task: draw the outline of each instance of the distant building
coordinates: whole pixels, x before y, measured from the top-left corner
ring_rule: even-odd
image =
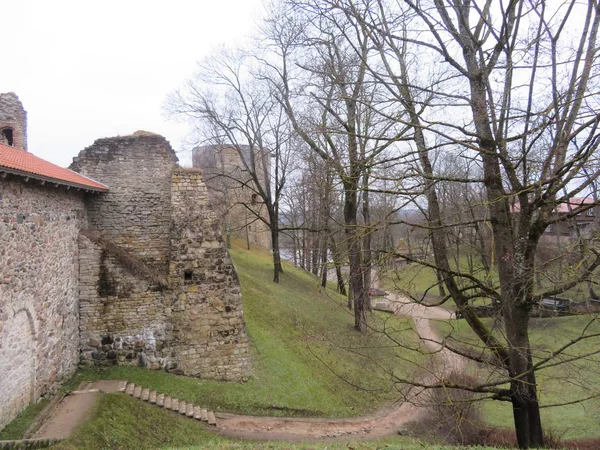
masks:
[[[569,239],[575,239],[579,237],[586,239],[591,237],[596,221],[596,209],[599,207],[593,207],[576,215],[572,218],[562,220],[548,226],[543,235],[543,239],[548,240],[558,239],[562,240]],[[562,203],[557,206],[553,213],[556,218],[563,218],[570,214],[572,210],[595,203],[592,198],[573,198],[567,203]]]
[[[23,150],[27,150],[27,114],[22,104],[15,93],[0,93],[0,143]]]
[[[253,159],[260,182],[264,189],[268,184],[270,173],[269,155],[251,154],[250,146],[216,145],[195,147],[192,154],[193,167],[202,169],[209,194],[210,202],[220,218],[223,233],[229,232],[232,237],[245,240],[251,244],[267,249],[271,248],[270,227],[264,222],[269,220],[268,212],[261,197],[258,193],[256,184],[246,166],[251,167]],[[262,164],[266,160],[267,168]]]
[[[579,238],[587,239],[591,238],[594,229],[597,225],[597,219],[596,217],[598,206],[594,206],[572,217],[568,217],[573,210],[594,204],[594,199],[590,197],[580,198],[573,197],[567,202],[562,202],[555,207],[552,213],[552,219],[557,219],[558,221],[549,225],[542,236],[542,240],[549,244],[559,241],[566,241]],[[516,214],[519,210],[519,204],[517,203],[511,206],[511,211]]]

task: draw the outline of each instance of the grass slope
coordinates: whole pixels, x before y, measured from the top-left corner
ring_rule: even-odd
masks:
[[[43,399],[37,403],[29,406],[18,414],[19,415],[0,432],[0,440],[11,440],[20,439],[41,412],[48,404],[50,400]]]
[[[404,345],[414,347],[420,345],[410,320],[375,313],[369,317],[373,330],[366,336],[354,331],[352,314],[345,307],[345,298],[330,290],[320,288],[314,276],[285,263],[280,285],[272,282],[271,254],[254,248],[250,251],[237,247],[231,251],[241,282],[246,324],[250,338],[254,365],[253,375],[247,383],[228,383],[173,376],[164,372],[122,366],[105,369],[89,369],[78,372],[71,383],[71,389],[84,380],[103,379],[126,379],[188,401],[195,402],[217,410],[266,415],[319,416],[349,416],[362,414],[381,406],[382,401],[396,399],[398,394],[389,374],[403,377],[411,376],[426,358],[415,352],[408,353],[389,339],[390,337]]]

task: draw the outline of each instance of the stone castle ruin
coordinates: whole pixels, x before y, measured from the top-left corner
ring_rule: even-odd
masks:
[[[258,194],[256,185],[250,174],[245,168],[242,157],[248,166],[252,166],[251,148],[247,146],[219,145],[209,145],[194,148],[192,154],[192,166],[203,170],[211,204],[215,209],[220,220],[222,229],[226,234],[228,229],[230,235],[247,243],[267,249],[271,249],[271,235],[269,226],[264,222],[269,220],[268,212],[261,198]],[[265,174],[270,172],[270,166],[263,171],[263,160],[269,165],[270,159],[266,150],[262,155],[259,151],[255,150],[253,161],[256,165],[256,172]],[[259,178],[263,187],[267,185],[266,174]]]
[[[68,171],[26,152],[26,113],[13,93],[0,95],[0,185],[0,399],[0,429],[28,404],[51,392],[81,364],[132,364],[186,375],[223,380],[244,380],[249,375],[250,362],[239,281],[220,234],[216,215],[209,205],[207,190],[201,170],[180,168],[174,151],[165,137],[142,131],[129,136],[99,139],[78,154]]]

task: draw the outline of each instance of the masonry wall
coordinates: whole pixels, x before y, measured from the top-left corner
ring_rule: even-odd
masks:
[[[177,157],[165,137],[139,131],[137,135],[100,139],[96,140],[93,145],[80,152],[71,165],[71,169],[99,181],[109,186],[110,191],[88,201],[88,211],[90,227],[99,230],[117,244],[128,250],[149,264],[160,270],[166,270],[168,265],[170,221],[170,194],[171,172],[177,162]]]
[[[54,392],[59,382],[74,373],[78,360],[78,231],[87,224],[82,194],[72,189],[42,185],[32,180],[26,183],[23,179],[9,176],[0,180],[0,408],[0,429],[13,419],[20,410],[43,395]]]
[[[81,358],[84,363],[103,365],[140,365],[155,369],[177,369],[177,363],[165,349],[165,345],[172,341],[172,325],[168,322],[171,314],[172,292],[164,289],[143,276],[135,274],[117,258],[82,234],[79,243],[80,247],[80,337]]]
[[[225,230],[227,217],[228,217],[231,236],[248,242],[253,245],[267,249],[271,249],[271,239],[270,228],[263,220],[269,221],[268,212],[261,197],[257,195],[255,185],[249,173],[245,170],[236,148],[229,146],[205,146],[194,149],[193,154],[193,166],[203,170],[211,204],[216,209],[221,229]],[[255,160],[260,173],[262,160],[258,155]],[[241,149],[249,155],[250,148],[244,145]],[[261,185],[266,186],[265,180],[262,178]]]
[[[0,93],[0,143],[9,144],[2,132],[6,127],[12,130],[13,139],[12,146],[18,149],[27,151],[27,114],[21,102],[15,93]]]
[[[250,371],[248,340],[243,318],[243,308],[239,281],[220,233],[216,215],[209,202],[207,189],[199,170],[178,169],[173,172],[172,195],[172,241],[169,280],[177,294],[177,303],[173,310],[172,322],[176,333],[175,352],[178,356],[180,368],[187,374],[215,379],[238,380],[247,378]]]
[[[208,195],[200,173],[176,169],[175,154],[166,140],[160,136],[143,134],[126,137],[103,139],[81,152],[71,167],[108,185],[112,192],[90,200],[88,209],[90,228],[96,231],[102,239],[82,235],[80,241],[81,264],[80,277],[80,344],[83,363],[107,365],[118,364],[136,364],[155,369],[165,369],[176,373],[215,379],[242,380],[247,376],[249,369],[248,347],[238,280],[219,232],[215,215],[208,202]]]

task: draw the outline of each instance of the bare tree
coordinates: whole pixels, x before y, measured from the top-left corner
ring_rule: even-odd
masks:
[[[428,224],[433,240],[434,262],[417,261],[442,273],[445,287],[469,325],[486,347],[492,363],[504,376],[492,384],[474,386],[452,386],[488,393],[495,399],[511,402],[519,446],[523,448],[543,446],[544,441],[535,373],[577,342],[591,336],[585,330],[569,344],[551,356],[534,361],[529,336],[529,318],[540,298],[558,294],[588,279],[600,263],[597,250],[587,246],[576,274],[564,282],[542,291],[535,291],[536,250],[546,227],[595,207],[597,202],[578,205],[569,213],[559,216],[553,213],[557,207],[589,189],[598,172],[586,178],[582,171],[590,161],[596,159],[599,141],[598,91],[593,88],[597,74],[597,37],[600,20],[600,5],[594,0],[579,4],[574,1],[548,2],[529,0],[512,0],[504,2],[461,0],[451,2],[406,0],[402,2],[368,1],[358,2],[330,2],[330,7],[340,7],[368,32],[370,43],[378,50],[384,71],[365,60],[371,72],[396,100],[408,109],[419,166],[413,194],[426,196]],[[480,164],[483,177],[474,179],[469,177],[452,180],[458,183],[483,183],[491,233],[494,262],[498,275],[498,285],[492,287],[467,271],[453,266],[445,234],[447,230],[436,185],[442,179],[435,171],[431,158],[432,149],[459,148]],[[491,298],[500,305],[504,330],[503,337],[487,328],[470,304],[470,298]]]
[[[243,205],[253,221],[260,221],[266,224],[270,231],[274,270],[274,282],[278,283],[283,272],[279,244],[280,222],[280,204],[288,174],[291,169],[290,161],[298,143],[286,115],[268,83],[258,77],[253,63],[255,59],[241,52],[228,52],[224,50],[215,54],[202,65],[200,72],[169,98],[167,108],[170,113],[187,117],[200,131],[202,142],[224,152],[232,149],[237,154],[240,170],[231,170],[223,164],[215,164],[216,172],[212,175],[227,179],[231,183],[252,192],[251,196],[244,200],[236,197],[235,202]],[[266,208],[266,216],[255,206],[258,201]]]
[[[385,115],[379,114],[370,105],[378,100],[378,89],[369,78],[365,62],[370,51],[365,30],[354,26],[340,14],[328,8],[321,8],[318,2],[291,2],[291,8],[276,9],[266,28],[266,44],[272,51],[272,57],[261,59],[266,68],[265,77],[269,79],[295,130],[308,146],[334,170],[344,188],[344,223],[349,264],[349,295],[354,306],[355,328],[363,332],[367,331],[367,312],[370,276],[365,277],[363,245],[370,245],[368,239],[363,240],[365,229],[359,224],[360,196],[368,177],[369,167],[373,166],[393,142],[400,139],[405,129]],[[341,37],[344,33],[351,33],[358,48],[358,56],[349,41]],[[368,201],[362,209],[368,221]]]

